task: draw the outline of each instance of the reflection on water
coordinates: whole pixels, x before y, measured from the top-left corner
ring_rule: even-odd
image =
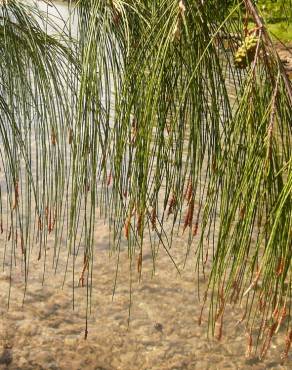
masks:
[[[283,366],[279,360],[285,341],[279,336],[274,339],[266,361],[262,361],[255,355],[245,358],[246,340],[244,324],[234,325],[242,317],[243,311],[227,309],[224,321],[223,336],[221,340],[213,339],[208,340],[206,336],[207,324],[207,311],[203,316],[203,323],[199,327],[198,322],[201,311],[200,299],[207,284],[199,277],[200,290],[197,289],[198,278],[194,271],[194,252],[192,251],[184,270],[180,277],[161,248],[157,261],[156,270],[154,277],[150,245],[145,245],[142,278],[140,283],[135,263],[131,274],[132,293],[131,320],[128,328],[129,290],[130,283],[128,255],[125,251],[121,252],[116,294],[112,302],[112,297],[116,268],[116,255],[110,258],[108,253],[109,237],[108,228],[102,221],[98,221],[95,238],[94,272],[91,289],[91,303],[92,311],[88,322],[89,332],[87,342],[84,338],[86,303],[86,288],[80,287],[79,280],[83,261],[77,260],[73,271],[73,264],[69,262],[64,288],[62,288],[68,255],[66,248],[60,249],[59,262],[56,272],[51,266],[54,259],[54,247],[53,238],[48,243],[46,254],[47,263],[44,285],[41,284],[43,276],[43,262],[38,260],[37,248],[32,250],[29,281],[24,306],[22,306],[23,288],[22,261],[18,259],[11,280],[9,268],[0,272],[0,369],[121,369],[126,370],[149,369],[288,369],[292,365],[291,359]],[[186,249],[186,241],[180,234],[174,241],[172,252],[179,267],[183,265]],[[68,21],[67,5],[59,3],[56,9],[49,7],[43,2],[39,2],[39,6]],[[7,312],[7,300],[10,283],[12,284],[10,308]],[[72,311],[73,285],[76,305]],[[4,248],[4,238],[1,238],[0,250]],[[74,261],[75,256],[70,256],[70,262]]]
[[[73,11],[73,7],[69,8],[69,2],[54,1],[54,3],[43,1],[39,1],[31,0],[32,3],[41,11],[47,14],[47,16],[53,20],[55,24],[59,26],[63,30],[67,33],[71,33],[72,37],[77,35],[77,26],[76,15]],[[44,24],[44,28],[46,28],[49,33],[53,33],[56,31]]]

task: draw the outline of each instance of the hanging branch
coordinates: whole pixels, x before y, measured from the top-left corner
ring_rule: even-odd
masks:
[[[275,56],[278,63],[281,75],[285,84],[286,89],[290,100],[291,106],[292,104],[292,85],[287,74],[278,54],[274,46],[270,36],[268,32],[267,31],[265,24],[263,20],[259,15],[255,5],[253,4],[252,0],[244,0],[245,2],[246,7],[249,11],[253,18],[255,23],[259,29],[261,29],[263,37],[266,43],[269,47],[271,51],[274,55]]]

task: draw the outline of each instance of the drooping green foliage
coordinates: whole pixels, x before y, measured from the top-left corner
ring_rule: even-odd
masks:
[[[159,241],[153,250],[154,263],[157,248],[163,248],[172,263],[171,248],[173,235],[179,230],[188,236],[188,250],[195,247],[197,259],[195,268],[209,275],[209,284],[202,304],[210,307],[210,326],[213,330],[217,320],[221,323],[227,303],[240,304],[246,307],[245,317],[249,334],[255,328],[259,328],[259,340],[263,338],[262,355],[266,352],[272,336],[283,325],[288,337],[284,356],[288,352],[291,340],[292,173],[291,169],[292,87],[255,7],[253,1],[236,2],[159,0],[122,1],[80,0],[73,6],[78,15],[77,43],[71,49],[77,51],[78,64],[66,45],[70,39],[65,34],[62,43],[43,32],[28,14],[28,7],[16,1],[3,2],[0,40],[3,59],[1,66],[1,110],[5,118],[1,121],[2,159],[8,196],[5,207],[9,215],[5,223],[7,244],[10,248],[11,262],[19,238],[24,261],[29,265],[30,247],[36,237],[39,247],[39,257],[44,259],[47,236],[54,232],[56,254],[55,267],[62,238],[68,239],[68,255],[77,256],[83,243],[84,265],[82,276],[87,273],[89,283],[94,253],[94,234],[98,212],[109,221],[113,237],[112,250],[120,253],[122,242],[127,242],[130,260],[138,260],[138,272],[142,274],[144,242],[155,236]],[[243,55],[239,66],[233,61],[240,48]],[[255,41],[249,50],[245,45],[250,33]],[[255,21],[254,30],[246,29],[250,18]],[[32,142],[36,143],[37,155],[33,161]],[[206,269],[207,262],[211,264],[211,272]]]
[[[56,34],[61,31],[33,6],[17,1],[1,2],[0,39],[1,60],[0,67],[0,90],[1,112],[0,125],[1,139],[1,205],[0,230],[6,240],[3,250],[3,267],[8,263],[11,269],[16,260],[16,256],[19,250],[24,264],[24,276],[27,281],[31,250],[37,243],[40,259],[45,253],[46,237],[41,234],[47,219],[51,219],[51,225],[63,202],[61,202],[66,186],[65,174],[66,170],[66,148],[65,141],[69,127],[72,122],[72,114],[70,104],[74,84],[72,71],[77,71],[77,64],[73,52],[66,46],[65,39],[61,42],[56,38],[48,35],[41,26],[41,22],[46,22],[46,26],[55,30]],[[50,232],[50,226],[45,231]],[[53,215],[51,209],[55,210]]]

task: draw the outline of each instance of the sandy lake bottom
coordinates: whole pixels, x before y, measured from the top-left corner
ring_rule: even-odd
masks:
[[[0,369],[63,369],[130,370],[220,369],[292,369],[291,353],[285,364],[281,364],[280,355],[284,347],[284,336],[279,335],[274,338],[266,358],[262,361],[255,355],[245,358],[247,339],[243,325],[235,326],[242,313],[239,309],[235,310],[228,309],[224,322],[222,340],[207,339],[206,332],[207,328],[206,315],[200,327],[198,323],[201,307],[197,297],[197,277],[194,271],[194,259],[190,256],[186,267],[179,277],[162,247],[156,265],[156,274],[152,277],[152,262],[150,252],[145,248],[142,277],[139,283],[136,265],[134,265],[132,276],[133,293],[130,325],[128,328],[129,289],[129,262],[126,250],[121,253],[117,289],[113,302],[112,295],[116,266],[116,256],[109,257],[107,228],[100,221],[97,230],[95,247],[96,251],[92,287],[92,311],[88,322],[89,328],[88,339],[84,340],[86,300],[86,287],[76,287],[75,292],[76,309],[72,310],[72,270],[69,263],[68,275],[64,288],[61,287],[67,252],[65,247],[60,255],[59,268],[56,275],[50,265],[52,250],[47,249],[47,267],[44,284],[42,287],[43,259],[37,261],[37,250],[32,254],[28,288],[24,305],[22,308],[23,288],[23,278],[20,265],[13,270],[10,307],[7,312],[7,300],[9,288],[9,267],[0,273]],[[178,263],[183,260],[185,251],[183,240],[178,237],[175,241],[172,253]],[[76,264],[76,286],[83,264],[81,259]],[[2,264],[2,252],[0,248],[0,259]],[[203,288],[205,283],[201,281]]]

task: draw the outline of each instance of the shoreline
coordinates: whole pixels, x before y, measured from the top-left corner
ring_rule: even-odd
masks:
[[[284,66],[284,67],[290,78],[291,80],[292,76],[292,43],[285,44],[280,42],[277,42],[274,44],[277,52]]]

